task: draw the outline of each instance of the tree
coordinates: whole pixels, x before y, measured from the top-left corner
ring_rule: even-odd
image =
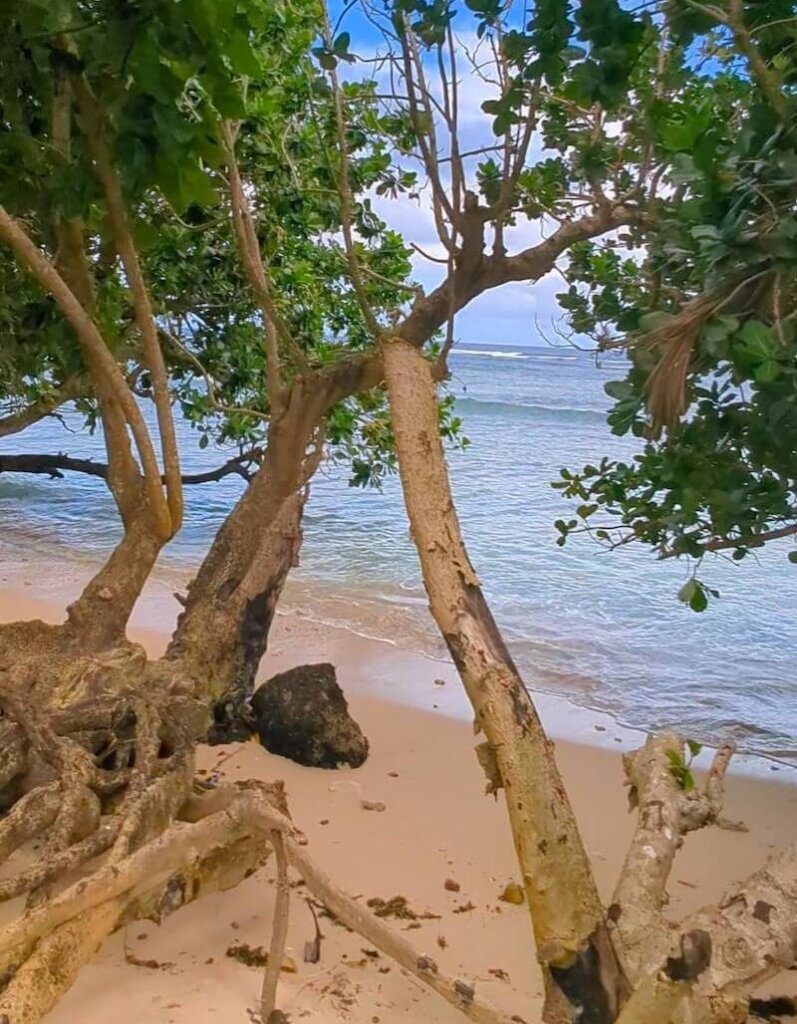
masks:
[[[383,76],[349,82],[350,38],[316,8],[155,0],[134,4],[26,1],[3,21],[3,132],[1,236],[14,262],[3,325],[15,344],[6,396],[16,400],[5,429],[23,426],[73,397],[104,432],[108,459],[104,474],[119,509],[125,538],[58,627],[22,622],[3,627],[2,736],[0,849],[11,855],[26,839],[48,832],[43,858],[3,881],[0,896],[29,894],[28,908],[0,940],[0,964],[11,980],[0,995],[0,1011],[26,1023],[40,1020],[105,935],[123,922],[234,884],[274,846],[282,880],[288,860],[335,913],[477,1021],[501,1019],[326,880],[304,852],[275,786],[195,793],[192,755],[217,701],[234,707],[250,690],[282,585],[298,550],[307,486],[328,444],[366,454],[354,476],[369,478],[397,458],[432,605],[488,741],[480,752],[492,788],[504,788],[548,990],[547,1020],[665,1020],[675,1001],[701,1006],[705,1020],[731,1020],[752,983],[786,965],[793,850],[749,882],[745,893],[765,901],[773,884],[784,885],[758,951],[733,974],[733,999],[718,962],[707,963],[702,933],[735,943],[752,927],[746,913],[686,924],[682,949],[659,915],[669,866],[682,832],[717,817],[725,753],[705,795],[679,789],[664,754],[681,741],[654,739],[629,766],[643,812],[612,916],[603,910],[549,744],[468,564],[447,485],[435,384],[443,377],[457,312],[477,295],[507,282],[539,279],[576,245],[623,227],[641,231],[657,209],[657,185],[671,161],[654,148],[651,119],[636,93],[650,92],[662,46],[662,25],[605,0],[580,5],[573,18],[557,0],[522,18],[492,2],[472,4],[475,30],[486,51],[491,139],[470,154],[460,141],[457,61],[463,57],[448,3],[410,0],[363,10],[384,31]],[[182,479],[171,417],[173,392],[204,434],[241,440],[252,476],[200,567],[165,659],[151,663],[124,635],[131,608],[164,543],[180,528]],[[368,190],[413,188],[412,161],[421,166],[444,253],[441,284],[427,294],[408,280],[407,250],[374,214]],[[526,220],[557,225],[544,240],[510,251],[513,226]],[[52,884],[102,853],[106,862],[48,902]],[[653,843],[662,852],[651,872],[640,854]],[[157,433],[141,413],[139,398],[156,407]],[[272,979],[265,979],[264,1012],[273,1004]]]
[[[680,202],[659,204],[656,237],[646,236],[641,258],[622,252],[617,243],[586,243],[575,250],[568,270],[569,290],[561,297],[575,330],[595,334],[603,347],[624,346],[631,361],[626,379],[605,385],[615,404],[608,418],[614,434],[631,433],[645,444],[632,462],[605,461],[577,472],[565,471],[556,486],[579,503],[574,520],[559,522],[561,544],[571,533],[585,531],[610,548],[635,541],[651,546],[661,557],[694,559],[694,573],[678,595],[696,611],[703,611],[716,591],[695,576],[706,553],[727,551],[736,562],[770,541],[796,535],[794,438],[797,425],[794,302],[797,235],[794,218],[796,152],[789,90],[794,81],[793,26],[786,8],[767,4],[753,10],[732,4],[725,7],[687,7],[670,18],[672,49],[662,68],[659,151],[674,162],[666,180]],[[711,69],[686,81],[673,53],[701,45],[694,67]]]
[[[383,451],[389,440],[376,426],[384,406],[382,340],[387,330],[419,349],[472,297],[503,282],[542,276],[572,241],[606,230],[630,215],[611,204],[566,224],[551,239],[508,256],[502,244],[484,254],[486,226],[510,215],[510,193],[481,206],[475,193],[458,193],[456,240],[448,239],[448,274],[428,296],[406,282],[406,251],[373,215],[363,191],[378,182],[393,190],[411,178],[392,178],[381,135],[419,149],[441,203],[439,170],[425,143],[434,125],[422,115],[410,80],[402,110],[375,116],[375,83],[340,83],[336,69],[348,46],[321,24],[317,59],[329,76],[325,81],[308,63],[307,50],[321,13],[242,2],[224,9],[194,0],[189,25],[173,4],[109,5],[66,1],[46,8],[32,1],[4,15],[2,236],[7,272],[4,298],[6,435],[73,400],[104,433],[108,464],[99,469],[118,506],[124,538],[57,627],[20,622],[3,627],[3,801],[2,846],[10,856],[28,839],[48,832],[42,858],[4,882],[3,898],[30,892],[30,909],[4,937],[4,969],[12,973],[0,1006],[27,1021],[40,1020],[102,938],[130,915],[156,913],[167,895],[159,872],[179,873],[184,899],[233,882],[262,859],[268,835],[353,922],[451,999],[485,1020],[487,1011],[442,979],[331,888],[303,858],[272,789],[193,798],[192,752],[219,697],[232,704],[250,689],[282,585],[298,549],[306,486],[323,453],[325,437],[347,449]],[[259,445],[240,454],[257,468],[190,587],[181,621],[165,659],[151,664],[125,637],[126,621],[163,545],[181,527],[183,482],[171,408],[173,389],[201,430]],[[104,853],[107,865],[45,908],[41,905],[56,879]],[[188,850],[172,826],[177,817],[199,818]],[[519,178],[527,146],[510,156],[509,176]],[[155,406],[156,428],[142,413],[140,399]],[[61,461],[58,471],[88,468]]]
[[[545,1021],[745,1021],[749,1010],[747,993],[771,972],[776,974],[794,964],[794,948],[772,957],[784,934],[764,934],[753,922],[759,885],[779,893],[779,928],[794,911],[796,848],[785,850],[724,903],[676,929],[664,919],[665,888],[676,850],[687,832],[719,820],[723,777],[732,751],[718,751],[704,792],[696,792],[684,760],[684,740],[673,735],[652,738],[626,765],[633,795],[639,806],[639,823],[609,909],[602,909],[551,750],[530,699],[490,613],[461,536],[434,414],[434,379],[422,354],[395,337],[385,344],[385,362],[403,491],[432,612],[461,675],[486,741],[481,754],[491,792],[504,787],[547,989]],[[501,136],[530,95],[540,102],[540,84],[559,86],[541,104],[554,126],[549,141],[565,153],[576,143],[575,171],[603,149],[604,165],[588,167],[587,181],[597,205],[609,194],[619,203],[635,199],[645,212],[629,219],[629,239],[643,245],[672,220],[680,222],[682,196],[659,198],[658,183],[674,181],[681,169],[667,147],[668,131],[678,126],[678,110],[670,125],[664,101],[667,78],[674,77],[684,91],[693,58],[682,44],[670,45],[670,11],[660,21],[637,23],[618,7],[583,5],[579,12],[579,37],[592,45],[568,68],[537,62],[529,74],[522,56],[519,76],[503,76],[504,102],[488,109],[497,115],[493,130]],[[721,15],[737,56],[746,58],[737,92],[748,96],[744,125],[755,131],[758,107],[765,103],[778,121],[770,130],[792,126],[794,114],[776,77],[758,72],[765,59],[752,40],[745,13],[738,5]],[[448,10],[436,4],[407,4],[419,17],[396,28],[406,69],[418,36],[426,46],[441,48],[449,31]],[[587,137],[556,129],[561,94],[571,102],[601,101]],[[509,32],[501,6],[478,3],[479,32],[505,54]],[[615,136],[622,93],[632,84],[643,115],[631,131]],[[610,258],[620,239],[574,245],[568,273],[578,281],[584,251],[605,246]],[[532,16],[530,37],[543,25],[551,33],[550,15],[567,18],[561,8],[544,6]],[[540,36],[526,39],[522,34],[509,51],[525,55],[524,43],[544,57]],[[577,311],[587,304],[575,288],[568,297]],[[655,52],[652,67],[640,59],[646,43]],[[667,338],[682,343],[683,319]],[[558,35],[559,47],[571,38],[568,22]],[[528,121],[518,115],[519,133],[535,117],[530,111]],[[744,967],[730,952],[744,948]],[[441,198],[442,236],[445,241],[445,204]],[[691,41],[694,25],[678,29]]]

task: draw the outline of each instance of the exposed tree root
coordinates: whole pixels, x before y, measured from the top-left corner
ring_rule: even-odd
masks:
[[[7,869],[0,885],[0,902],[27,895],[26,909],[0,933],[0,1021],[9,1024],[37,1024],[72,984],[81,968],[111,932],[129,921],[146,917],[158,920],[207,892],[232,887],[262,864],[272,848],[278,849],[278,903],[272,942],[271,968],[265,977],[262,998],[264,1020],[275,1010],[276,983],[287,931],[287,863],[292,864],[333,914],[478,1023],[507,1024],[510,1019],[477,999],[472,984],[442,976],[436,964],[328,880],[307,855],[304,839],[289,820],[281,786],[251,783],[198,792],[193,774],[194,731],[185,712],[187,687],[175,687],[169,677],[151,673],[148,686],[131,686],[130,671],[140,667],[137,652],[125,651],[86,661],[48,692],[59,695],[54,706],[33,702],[24,669],[4,674],[0,688],[1,727],[16,747],[15,775],[6,781],[10,810],[0,822],[0,855]],[[45,835],[45,842],[31,863],[25,844]]]
[[[33,655],[0,674],[0,740],[7,740],[13,754],[0,757],[0,793],[8,810],[0,820],[0,901],[27,896],[24,910],[0,935],[0,1023],[37,1024],[75,980],[80,969],[112,931],[137,918],[159,920],[202,895],[235,886],[264,863],[272,848],[277,851],[278,892],[269,963],[261,996],[262,1019],[277,1018],[276,989],[287,927],[287,865],[299,872],[310,890],[337,918],[474,1021],[484,1024],[518,1022],[478,999],[472,983],[442,975],[431,956],[417,949],[328,879],[308,854],[304,838],[289,819],[281,784],[247,783],[209,789],[194,778],[194,746],[204,718],[191,686],[168,661],[149,665],[135,645],[76,661],[54,656],[55,677],[30,683]],[[639,1024],[745,1024],[752,1013],[766,1011],[765,1001],[749,1001],[758,984],[797,963],[797,847],[784,851],[720,902],[677,925],[665,919],[666,887],[674,858],[687,832],[721,821],[723,781],[732,750],[719,750],[703,789],[679,786],[672,759],[683,750],[678,736],[654,736],[625,762],[639,821],[607,919],[631,992],[615,1016],[583,1017]],[[40,842],[39,856],[30,861],[30,841]]]
[[[125,922],[142,917],[161,918],[186,903],[212,890],[230,888],[262,863],[269,851],[269,840],[276,831],[284,843],[288,861],[301,873],[309,888],[340,919],[480,1024],[509,1024],[510,1018],[476,999],[473,985],[441,975],[431,958],[418,951],[325,877],[305,851],[304,840],[280,808],[281,789],[255,784],[226,788],[207,801],[208,816],[193,824],[177,823],[119,863],[107,863],[67,888],[44,906],[33,908],[6,928],[0,939],[0,972],[10,981],[0,997],[0,1021],[4,1012],[12,1024],[36,1024],[72,983],[81,965],[92,955],[107,935]],[[201,811],[201,801],[189,801],[188,815],[195,818]],[[271,949],[284,945],[284,934],[278,933]]]

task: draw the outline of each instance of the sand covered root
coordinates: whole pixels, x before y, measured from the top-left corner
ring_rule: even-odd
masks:
[[[118,682],[111,689],[107,676],[101,694],[56,711],[39,710],[26,696],[26,688],[5,675],[0,686],[1,725],[17,748],[15,774],[7,780],[8,813],[0,821],[0,854],[5,871],[0,886],[0,902],[25,897],[24,912],[0,934],[0,1020],[12,1024],[37,1024],[73,984],[81,968],[113,930],[134,919],[161,919],[206,893],[233,887],[264,863],[273,848],[277,853],[279,883],[271,962],[279,966],[287,928],[289,864],[300,873],[310,890],[335,916],[472,1019],[483,1024],[496,1024],[510,1020],[477,998],[473,984],[443,976],[431,956],[418,951],[328,879],[308,855],[305,840],[290,821],[281,785],[252,782],[209,789],[194,777],[194,737],[180,696],[165,686],[131,687]],[[268,970],[264,979],[261,1003],[265,1020],[275,1011],[277,972]],[[36,839],[42,846],[31,862],[28,844]]]
[[[508,1024],[512,1019],[477,999],[473,985],[443,976],[430,956],[418,952],[405,940],[328,879],[308,855],[305,840],[281,808],[281,788],[246,782],[190,798],[184,809],[185,817],[198,820],[177,823],[123,860],[107,863],[53,897],[48,904],[30,908],[0,935],[0,973],[10,981],[0,996],[0,1021],[5,1013],[11,1024],[36,1024],[73,982],[79,970],[110,932],[128,921],[146,917],[158,920],[204,893],[231,888],[264,862],[278,833],[286,861],[299,871],[308,888],[336,917],[480,1024]],[[277,933],[271,949],[284,945],[284,915],[276,915]],[[267,1006],[274,1007],[273,983],[267,978]]]

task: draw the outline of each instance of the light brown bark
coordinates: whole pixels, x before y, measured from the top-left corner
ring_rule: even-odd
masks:
[[[724,776],[733,752],[732,747],[723,747],[717,752],[704,789],[682,788],[674,775],[670,757],[684,758],[684,743],[676,734],[665,733],[649,737],[641,749],[625,756],[624,761],[632,798],[637,807],[637,825],[614,892],[610,916],[614,935],[622,952],[625,968],[632,982],[637,983],[670,945],[673,927],[664,919],[663,912],[666,902],[666,888],[675,857],[686,834],[716,822],[722,810]]]
[[[465,548],[453,502],[439,429],[436,398],[431,365],[417,348],[397,338],[384,345],[384,362],[404,496],[431,609],[459,671],[474,710],[477,727],[483,731],[494,756],[505,797],[540,960],[549,972],[549,984],[564,994],[574,1016],[580,1011],[582,1021],[612,1021],[622,987],[590,866],[554,757],[552,743],[547,739],[529,695],[494,622]]]
[[[165,514],[159,524],[164,533],[163,540],[167,540],[176,534],[182,523],[183,501],[179,454],[171,408],[167,373],[156,326],[150,297],[130,230],[119,180],[105,137],[105,128],[101,111],[86,79],[79,74],[72,77],[72,84],[84,122],[84,133],[106,201],[107,216],[133,298],[134,317],[142,340],[142,356],[150,376],[163,457],[168,518]],[[160,472],[157,485],[160,490]]]

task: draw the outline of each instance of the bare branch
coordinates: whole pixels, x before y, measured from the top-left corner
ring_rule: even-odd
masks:
[[[75,472],[107,480],[109,475],[109,465],[88,459],[74,458],[64,454],[47,454],[26,453],[22,454],[0,454],[0,473],[19,473],[45,475],[53,479],[62,479],[64,472]],[[256,448],[242,455],[235,456],[214,469],[195,474],[183,474],[180,479],[184,485],[195,485],[218,481],[230,475],[237,475],[248,481],[252,477],[246,467],[259,460],[260,450]]]
[[[288,863],[284,838],[279,831],[274,830],[269,834],[274,848],[277,867],[276,885],[277,889],[269,955],[264,973],[260,1001],[260,1012],[262,1024],[269,1024],[272,1012],[276,1009],[276,994],[286,946],[289,918],[290,890],[288,875]]]
[[[617,1024],[669,1024],[678,1008],[689,998],[691,1021],[743,1021],[749,1006],[745,993],[751,993],[765,981],[797,966],[797,949],[794,938],[794,923],[797,918],[797,844],[793,844],[769,859],[766,864],[743,882],[735,884],[717,903],[692,915],[675,930],[669,953],[651,963],[647,974],[620,1014]],[[702,956],[689,976],[682,951],[690,936],[704,936]]]
[[[381,334],[381,329],[368,299],[355,246],[353,230],[353,198],[351,189],[346,117],[344,109],[343,95],[336,67],[332,66],[328,72],[332,90],[337,138],[337,146],[339,162],[336,178],[336,186],[340,201],[341,227],[350,276],[365,323],[375,339]],[[333,44],[328,8],[326,2],[322,6],[324,22],[324,41],[329,50]]]
[[[249,204],[246,198],[235,153],[235,133],[230,122],[222,124],[222,136],[228,168],[232,218],[239,251],[247,277],[260,305],[263,319],[265,354],[267,375],[266,386],[271,409],[274,413],[280,409],[284,400],[276,321],[276,313]]]
[[[684,787],[691,777],[684,759],[684,743],[678,736],[667,733],[649,737],[642,749],[623,757],[631,794],[632,805],[638,808],[637,825],[613,897],[609,916],[623,948],[625,966],[634,982],[645,973],[657,950],[668,946],[671,929],[661,914],[666,901],[666,888],[674,860],[685,834],[716,822],[722,808],[724,777],[733,753],[732,746],[723,747],[717,753],[704,791]],[[682,765],[684,773],[680,785],[674,769]]]

